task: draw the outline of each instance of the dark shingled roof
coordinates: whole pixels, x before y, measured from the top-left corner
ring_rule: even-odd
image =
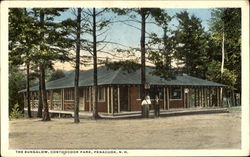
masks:
[[[141,81],[141,76],[140,78],[141,73],[139,69],[134,72],[132,72],[128,73],[127,71],[123,71],[121,68],[116,70],[109,69],[105,66],[100,66],[102,67],[98,67],[98,85],[110,85],[114,84],[119,85],[139,85]],[[152,75],[152,73],[154,69],[150,67],[146,67],[146,80],[152,85],[186,86],[210,86],[225,87],[225,85],[213,82],[186,75],[186,74],[176,76],[176,79],[171,79],[167,80],[158,76]],[[69,88],[74,87],[74,72],[72,72],[63,78],[57,80],[51,81],[46,83],[46,90],[55,89]],[[88,86],[92,86],[93,84],[93,69],[89,70],[83,71],[80,71],[79,86],[81,87]],[[30,89],[30,91],[37,91],[39,86],[35,86]],[[24,92],[27,90],[25,89],[20,91],[18,92]]]

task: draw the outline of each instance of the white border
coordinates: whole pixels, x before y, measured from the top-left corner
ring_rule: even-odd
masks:
[[[8,8],[12,7],[77,7],[81,6],[88,7],[136,7],[151,7],[174,8],[204,8],[227,7],[238,7],[242,8],[242,78],[242,124],[244,124],[241,129],[242,133],[241,135],[242,145],[242,149],[228,150],[225,149],[221,150],[218,149],[214,150],[149,150],[145,149],[141,150],[129,150],[129,156],[164,156],[162,155],[171,156],[218,156],[242,156],[249,155],[249,2],[246,0],[234,0],[226,1],[220,0],[222,1],[180,1],[182,2],[174,1],[102,1],[61,1],[63,2],[55,1],[2,1],[1,4],[1,64],[1,156],[34,156],[34,154],[21,154],[16,154],[15,150],[9,150],[8,147],[9,140],[8,139],[8,79],[8,23]],[[51,154],[35,154],[37,156],[54,156]],[[85,154],[87,155],[98,156],[98,154]],[[100,154],[103,156],[110,156],[110,154]],[[67,154],[63,156],[72,156],[71,154]],[[79,154],[75,156],[83,156]]]

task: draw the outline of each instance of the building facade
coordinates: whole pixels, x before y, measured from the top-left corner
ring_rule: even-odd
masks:
[[[179,75],[174,79],[167,80],[151,74],[154,68],[146,67],[146,81],[150,87],[145,91],[150,97],[153,103],[156,93],[160,99],[160,109],[166,110],[176,108],[207,107],[222,107],[223,95],[222,90],[226,86],[221,84],[189,76],[185,74]],[[133,111],[141,111],[140,86],[140,69],[133,72],[128,72],[121,69],[113,70],[104,66],[98,68],[98,111],[110,114]],[[74,111],[74,72],[65,77],[54,81],[48,82],[46,86],[48,98],[48,102],[50,110],[67,111]],[[80,71],[80,78],[79,87],[80,93],[80,111],[92,111],[92,96],[93,74],[93,70],[89,70],[85,71]],[[30,88],[31,94],[31,103],[32,109],[36,109],[38,105],[38,86]],[[26,89],[19,92],[24,94],[25,105],[26,103]]]

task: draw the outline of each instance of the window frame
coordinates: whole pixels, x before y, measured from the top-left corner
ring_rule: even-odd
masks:
[[[172,87],[170,90],[170,97],[169,95],[170,99],[171,100],[182,100],[182,94],[183,96],[182,91],[182,87]],[[180,98],[175,98],[171,97],[173,96],[173,91],[176,90],[177,88],[180,92]]]
[[[98,87],[98,102],[105,102],[106,98],[105,100],[106,92],[106,88],[104,87]],[[103,99],[100,99],[100,98],[99,95],[100,97],[99,93],[101,90],[99,89],[102,89],[103,93]]]

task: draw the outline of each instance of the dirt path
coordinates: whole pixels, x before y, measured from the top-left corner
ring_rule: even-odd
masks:
[[[14,120],[10,121],[10,130],[9,139],[11,149],[24,148],[45,148],[49,149],[56,148],[63,148],[67,149],[74,148],[128,148],[133,149],[146,148],[177,149],[212,149],[235,148],[240,148],[241,144],[240,136],[241,137],[240,125],[241,119],[241,112],[235,112],[231,113],[183,116],[171,117],[165,117],[153,119],[142,119],[120,120],[89,120],[81,119],[80,124],[74,124],[72,119],[53,119],[49,122],[43,122],[38,119],[28,119]]]

